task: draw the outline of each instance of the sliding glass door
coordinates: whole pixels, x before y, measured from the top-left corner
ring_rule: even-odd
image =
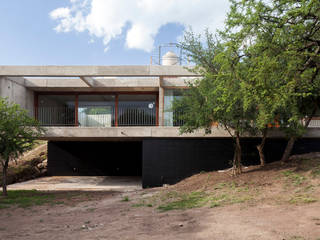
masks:
[[[115,95],[78,95],[78,126],[85,127],[110,127],[115,125]]]
[[[44,126],[68,126],[91,127],[135,126],[156,126],[158,117],[157,108],[157,93],[125,93],[87,94],[83,93],[67,94],[62,93],[58,94],[45,94],[38,94],[35,111],[36,117],[41,123]]]
[[[118,112],[118,126],[155,126],[157,121],[156,110],[157,112],[156,102],[157,98],[156,95],[132,95],[119,95]]]

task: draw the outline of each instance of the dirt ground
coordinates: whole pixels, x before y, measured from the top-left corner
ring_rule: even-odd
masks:
[[[0,217],[1,224],[0,233],[0,239],[19,239],[23,240],[52,239],[128,239],[162,239],[248,239],[315,239],[320,239],[320,203],[314,203],[303,206],[277,206],[266,204],[262,204],[258,206],[244,206],[240,204],[216,208],[209,208],[205,207],[185,210],[177,210],[166,212],[160,212],[152,207],[136,208],[132,207],[130,201],[126,202],[121,201],[122,193],[109,192],[105,194],[90,192],[92,200],[73,205],[71,201],[62,205],[32,207],[27,209],[20,208],[12,209],[2,209]],[[130,198],[138,197],[142,192],[138,191],[129,195]]]
[[[123,192],[137,190],[141,189],[141,177],[131,176],[128,177],[124,176],[52,176],[50,177],[42,177],[27,181],[19,183],[12,184],[8,186],[8,190],[34,190],[32,189],[43,191],[75,191],[79,190],[86,191],[119,191]]]
[[[296,160],[289,164],[285,165],[274,163],[263,168],[255,167],[246,168],[244,174],[236,178],[230,177],[229,172],[214,172],[197,174],[175,185],[161,188],[135,190],[128,192],[117,191],[63,192],[49,192],[56,195],[55,203],[49,203],[39,206],[24,208],[15,207],[0,209],[0,239],[19,239],[23,240],[52,239],[107,239],[118,240],[183,239],[215,239],[232,240],[236,239],[255,240],[287,240],[300,239],[320,240],[320,160],[317,156],[312,161]],[[163,211],[158,209],[161,204],[168,207],[170,203],[181,203],[181,199],[188,201],[190,194],[196,192],[206,192],[206,198],[200,199],[203,204],[188,205],[184,209]],[[191,203],[195,203],[193,197]]]

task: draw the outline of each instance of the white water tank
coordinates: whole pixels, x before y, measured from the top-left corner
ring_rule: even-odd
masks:
[[[167,65],[165,66],[172,65],[179,65],[179,58],[174,52],[170,51],[167,52],[167,53],[162,56],[162,65]]]

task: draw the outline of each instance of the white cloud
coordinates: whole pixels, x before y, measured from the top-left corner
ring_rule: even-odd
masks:
[[[66,32],[75,31],[79,32],[88,31],[91,36],[102,38],[107,50],[110,41],[124,33],[126,36],[126,46],[129,48],[141,49],[150,52],[154,46],[154,39],[161,27],[169,23],[177,23],[187,27],[191,26],[196,33],[202,33],[205,28],[209,28],[212,31],[222,27],[229,5],[228,0],[70,0],[70,6],[58,8],[54,10],[50,13],[50,17],[58,22],[55,28],[56,32]],[[126,26],[130,26],[126,33],[123,32]]]
[[[50,17],[54,19],[65,18],[69,18],[70,16],[70,9],[68,8],[58,8],[54,10],[50,13]]]

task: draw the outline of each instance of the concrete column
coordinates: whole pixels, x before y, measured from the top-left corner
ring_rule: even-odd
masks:
[[[159,126],[164,126],[164,87],[163,89],[162,84],[163,80],[162,77],[159,77],[159,107],[158,112],[159,110],[158,114]]]

